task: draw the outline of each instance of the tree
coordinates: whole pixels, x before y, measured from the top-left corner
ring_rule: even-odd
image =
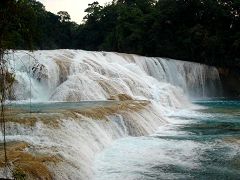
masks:
[[[19,41],[14,41],[16,36],[20,40],[25,44],[31,49],[32,47],[32,35],[31,33],[33,29],[34,25],[34,19],[35,17],[32,9],[28,1],[20,1],[4,0],[0,2],[0,121],[1,129],[3,136],[3,143],[5,167],[8,167],[9,165],[7,157],[6,140],[5,111],[5,103],[10,94],[12,85],[15,80],[14,74],[9,71],[8,64],[8,60],[6,57],[9,48],[19,47],[18,46]],[[24,14],[21,12],[25,12]]]
[[[60,17],[60,21],[63,22],[69,22],[71,19],[70,14],[69,16],[68,12],[64,11],[60,11],[56,14]]]
[[[71,21],[70,15],[65,11],[60,11],[57,15],[50,12],[46,11],[43,5],[35,0],[1,0],[1,8],[4,7],[4,3],[8,3],[8,7],[12,6],[12,11],[6,16],[7,27],[4,21],[0,21],[0,29],[1,43],[8,48],[27,49],[30,45],[34,49],[79,48],[89,50],[102,50],[115,51],[129,53],[135,53],[150,56],[160,56],[199,62],[213,65],[232,66],[238,65],[240,60],[240,37],[239,33],[240,25],[240,0],[151,0],[114,0],[103,7],[96,1],[88,5],[84,19],[84,23],[79,25]],[[2,8],[2,12],[7,10]]]
[[[88,4],[88,8],[83,12],[86,12],[87,14],[84,18],[85,21],[89,21],[87,22],[90,23],[94,22],[99,21],[101,17],[100,18],[100,13],[103,7],[99,5],[100,4],[96,1],[92,2],[94,3]]]

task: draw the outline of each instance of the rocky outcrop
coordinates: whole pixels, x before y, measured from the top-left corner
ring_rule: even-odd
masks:
[[[221,81],[222,81],[223,90],[224,94],[222,94],[226,97],[237,98],[235,97],[240,98],[240,67],[235,67],[237,68],[220,68],[218,69]]]

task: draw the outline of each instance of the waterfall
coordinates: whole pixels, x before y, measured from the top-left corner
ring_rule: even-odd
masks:
[[[32,113],[30,117],[24,112],[14,114],[15,118],[9,119],[7,139],[11,141],[23,141],[29,144],[26,152],[45,154],[58,157],[59,161],[55,164],[51,162],[45,163],[54,179],[91,179],[94,173],[91,167],[96,154],[109,145],[116,139],[128,136],[140,136],[154,133],[157,128],[168,121],[167,114],[172,112],[176,109],[190,107],[192,106],[188,98],[210,97],[216,94],[221,87],[218,72],[216,68],[195,63],[159,58],[153,58],[109,52],[93,52],[78,50],[53,50],[49,51],[36,51],[31,53],[24,51],[16,51],[14,57],[9,55],[10,63],[10,70],[14,69],[15,80],[10,100],[18,103],[31,101],[37,103],[48,103],[71,102],[83,102],[94,101],[91,106],[80,110],[76,107],[59,111],[52,109],[48,111]],[[105,105],[98,106],[98,102],[113,100],[111,106]],[[120,96],[127,97],[125,102]]]
[[[183,93],[191,98],[197,98],[219,96],[221,85],[218,72],[216,68],[196,63],[159,58],[150,58],[141,56],[106,52],[92,52],[77,50],[57,50],[53,51],[36,51],[30,56],[24,51],[19,51],[15,52],[15,58],[10,60],[15,67],[17,84],[15,82],[15,90],[13,96],[16,100],[25,100],[29,98],[31,86],[32,90],[31,98],[40,101],[69,101],[92,100],[106,100],[109,96],[121,93],[127,94],[131,96],[155,100],[159,99],[161,95],[160,91],[164,92],[164,88],[175,90],[179,87],[179,91],[184,91]]]

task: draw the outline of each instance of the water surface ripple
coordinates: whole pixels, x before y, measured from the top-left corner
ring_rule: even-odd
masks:
[[[204,101],[193,102],[206,108],[194,111],[188,110],[183,110],[169,114],[171,120],[169,124],[159,128],[158,132],[153,135],[146,137],[131,137],[118,140],[109,148],[103,151],[97,158],[95,164],[96,174],[95,178],[100,180],[107,179],[118,180],[123,179],[130,180],[145,179],[143,180],[168,179],[240,179],[240,101],[216,100],[206,100]]]

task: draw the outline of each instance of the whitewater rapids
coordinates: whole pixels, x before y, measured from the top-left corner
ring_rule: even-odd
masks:
[[[46,117],[37,117],[34,124],[25,123],[21,123],[17,121],[10,121],[8,124],[7,135],[7,141],[24,141],[31,146],[24,150],[32,153],[47,154],[53,156],[59,157],[60,161],[56,164],[50,163],[45,163],[51,173],[51,179],[91,179],[94,177],[93,164],[95,156],[115,140],[123,137],[132,136],[141,136],[154,133],[161,125],[168,122],[168,114],[173,112],[177,109],[188,108],[192,106],[189,100],[202,97],[210,97],[219,93],[221,88],[221,84],[218,72],[216,68],[200,64],[161,58],[152,58],[134,55],[105,52],[93,52],[78,50],[54,50],[50,51],[37,51],[33,52],[23,51],[18,51],[8,54],[7,58],[10,63],[9,70],[15,73],[15,82],[9,100],[18,103],[27,103],[31,98],[31,102],[39,103],[68,102],[95,101],[106,101],[120,95],[126,95],[130,104],[135,100],[145,100],[150,102],[142,108],[137,110],[132,109],[118,110],[115,109],[112,113],[100,118],[96,116],[87,116],[82,113],[75,113],[74,116],[65,113],[53,111]],[[54,116],[54,121],[58,122],[56,127],[43,122],[51,118],[48,116]],[[39,114],[35,116],[41,116],[45,113]],[[62,114],[56,117],[56,113]],[[115,98],[116,102],[119,100]]]

